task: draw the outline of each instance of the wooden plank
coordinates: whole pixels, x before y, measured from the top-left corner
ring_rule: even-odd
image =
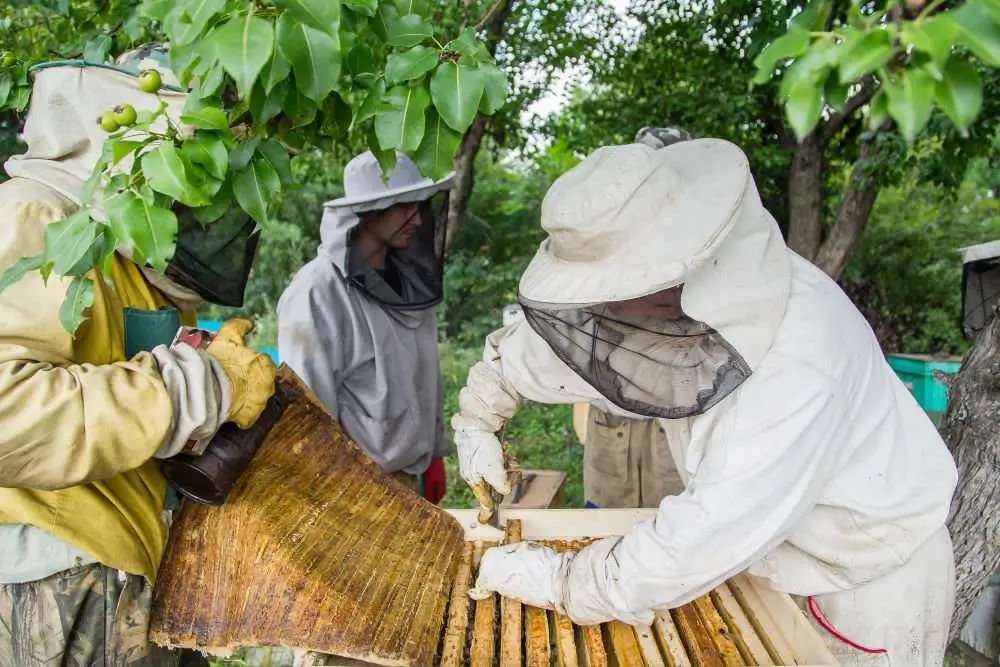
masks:
[[[577,644],[580,657],[580,664],[586,667],[608,667],[609,662],[600,625],[587,626],[577,626],[578,638]]]
[[[672,613],[683,642],[694,667],[724,667],[723,663],[718,654],[708,630],[703,624],[692,604],[673,609]]]
[[[730,629],[732,638],[737,645],[744,659],[748,664],[766,667],[775,666],[774,662],[742,608],[727,586],[723,585],[712,591],[712,598],[720,614],[727,623]]]
[[[549,625],[546,611],[535,607],[525,606],[525,641],[526,663],[528,667],[550,667],[550,644]]]
[[[446,629],[441,654],[440,667],[459,667],[463,663],[467,629],[469,620],[470,599],[468,593],[471,583],[473,567],[474,545],[470,542],[465,542],[453,587],[450,602]]]
[[[709,633],[714,644],[725,667],[745,667],[745,663],[738,648],[730,635],[729,627],[716,609],[709,594],[695,600],[693,604],[695,609]]]
[[[579,667],[579,659],[576,644],[574,628],[571,619],[567,616],[553,612],[553,624],[555,628],[555,640],[558,662],[559,667]]]
[[[523,605],[518,601],[503,597],[501,601],[501,631],[500,654],[500,667],[522,667],[522,647]],[[517,520],[512,520],[507,523],[505,534],[505,542],[509,544],[521,541],[521,522]]]
[[[625,534],[636,522],[655,518],[657,509],[639,508],[593,510],[575,509],[500,509],[501,520],[521,519],[522,523],[522,535],[524,540],[595,538]],[[491,526],[477,523],[477,510],[447,510],[464,528],[466,540],[483,540],[498,541],[503,539],[503,532]]]
[[[783,638],[790,648],[792,659],[799,665],[838,665],[838,662],[810,621],[789,595],[773,590],[758,582],[751,575],[741,574],[733,580],[737,582],[746,582],[755,592],[770,623]]]
[[[646,667],[675,667],[672,665],[668,665],[657,643],[652,626],[643,626],[641,627],[635,627],[634,630]]]
[[[693,667],[678,630],[669,612],[657,612],[653,628],[656,636],[670,667]]]
[[[635,633],[632,627],[619,621],[613,621],[604,625],[609,639],[608,643],[613,653],[613,663],[620,667],[644,667],[643,656]]]
[[[736,598],[765,647],[776,665],[792,665],[792,650],[778,629],[767,614],[763,602],[748,579],[733,578],[726,584]]]
[[[475,604],[475,613],[472,642],[470,653],[470,667],[493,667],[495,652],[495,617],[497,596],[494,594],[482,600],[477,600]],[[496,545],[476,542],[474,552],[474,560],[477,566],[481,560],[483,552],[488,548]]]

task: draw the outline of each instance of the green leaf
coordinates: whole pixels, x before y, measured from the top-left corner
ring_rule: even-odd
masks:
[[[321,32],[337,38],[340,24],[340,0],[273,0],[275,5],[283,9],[299,22]],[[287,14],[282,16],[283,19]]]
[[[274,26],[267,20],[245,13],[232,18],[215,31],[214,36],[215,47],[220,61],[225,69],[235,80],[241,91],[250,91],[254,82],[270,59],[274,48]]]
[[[293,177],[291,169],[291,159],[287,150],[277,141],[272,139],[263,142],[259,148],[259,152],[264,155],[275,169],[282,183],[287,184],[293,182]]]
[[[148,141],[134,141],[117,139],[119,140],[109,140],[106,144],[110,151],[110,162],[111,166],[117,165],[127,156],[149,143]]]
[[[305,126],[313,122],[318,114],[319,108],[316,102],[311,99],[304,94],[296,87],[290,87],[284,105],[285,113],[292,119],[294,128]]]
[[[427,16],[429,7],[428,6],[427,0],[395,0],[394,4],[401,16],[402,15],[415,14]]]
[[[139,10],[142,16],[148,19],[163,22],[175,5],[175,0],[145,0],[140,6]]]
[[[229,130],[229,122],[224,111],[218,108],[212,107],[207,107],[200,110],[181,114],[181,122],[199,129],[225,131]]]
[[[327,34],[296,21],[289,14],[284,14],[278,21],[278,44],[282,54],[290,62],[298,89],[306,96],[317,103],[325,99],[336,86],[340,71],[340,54],[339,37]]]
[[[8,98],[13,87],[13,82],[9,76],[5,72],[0,72],[0,107],[4,106]]]
[[[379,5],[370,26],[381,41],[388,41],[392,27],[399,17],[398,11],[393,4],[383,3]]]
[[[794,28],[808,30],[813,30],[821,28],[824,19],[829,9],[827,0],[811,0],[803,10],[791,20],[791,27]]]
[[[951,20],[958,29],[958,41],[967,47],[986,64],[992,67],[1000,67],[1000,29],[989,11],[978,3],[968,2],[956,9],[948,12],[942,16]]]
[[[181,154],[192,163],[201,167],[212,177],[220,181],[225,179],[229,165],[229,155],[225,145],[221,138],[215,137],[201,137],[184,142],[181,147]]]
[[[375,66],[373,55],[370,48],[364,44],[360,44],[350,50],[347,60],[348,69],[352,73],[354,81],[363,87],[368,88],[374,85],[378,78]]]
[[[87,320],[83,313],[89,308],[94,304],[93,282],[89,279],[78,275],[70,284],[64,300],[60,307],[59,314],[60,321],[67,332],[74,336],[78,328]]]
[[[147,182],[152,189],[176,200],[190,207],[205,206],[209,201],[208,197],[191,183],[183,162],[174,145],[169,142],[163,142],[142,157],[141,164],[142,170]]]
[[[439,61],[439,55],[436,50],[422,46],[417,46],[405,52],[391,55],[388,59],[385,76],[389,84],[396,84],[419,78],[436,67]]]
[[[807,81],[803,81],[793,87],[785,103],[785,112],[793,131],[800,142],[810,134],[820,119],[823,107],[823,98],[821,90]]]
[[[40,269],[44,262],[42,254],[31,257],[23,257],[19,259],[11,266],[6,269],[0,276],[0,293],[17,283],[28,273]]]
[[[247,169],[236,173],[233,183],[234,194],[239,205],[258,223],[265,226],[270,223],[269,212],[269,207],[281,190],[281,182],[277,172],[269,160],[261,154],[254,157]]]
[[[781,84],[779,88],[779,98],[783,101],[789,97],[792,90],[800,84],[810,83],[818,89],[829,73],[835,60],[835,46],[832,39],[822,39],[813,43],[807,52],[790,65],[782,78]]]
[[[98,224],[90,220],[89,209],[80,208],[70,216],[47,226],[45,230],[44,262],[52,264],[52,269],[56,274],[65,276],[85,258],[99,233]]]
[[[112,47],[112,38],[108,35],[101,34],[88,41],[84,49],[84,59],[91,62],[104,63]]]
[[[430,103],[430,98],[424,86],[398,86],[389,90],[382,102],[375,119],[376,132],[380,146],[385,149],[399,149],[405,152],[415,151],[420,145],[425,131],[425,112]]]
[[[901,133],[907,142],[912,142],[930,119],[935,90],[934,80],[925,71],[913,69],[907,69],[900,72],[898,82],[884,82],[884,88],[888,97],[888,111],[897,124]]]
[[[188,44],[196,41],[201,35],[207,25],[215,16],[224,11],[225,7],[225,0],[189,0],[181,3],[183,10],[179,19],[167,24],[171,40],[171,46]]]
[[[269,93],[277,86],[286,80],[291,70],[291,65],[282,53],[280,47],[274,50],[271,59],[262,71],[259,81],[263,86],[264,92]]]
[[[173,211],[156,206],[146,198],[133,196],[128,198],[121,223],[126,229],[135,254],[141,263],[147,263],[162,274],[176,249],[177,219]]]
[[[467,27],[462,30],[457,38],[445,45],[445,50],[455,52],[479,62],[493,62],[493,58],[485,47],[476,35],[474,28]]]
[[[233,170],[242,170],[246,169],[261,142],[261,137],[252,137],[240,144],[230,152],[230,164]]]
[[[352,123],[352,128],[356,128],[369,119],[374,117],[378,110],[379,103],[386,93],[386,86],[384,81],[378,81],[375,87],[370,90],[361,106],[356,109]]]
[[[484,79],[484,93],[480,105],[480,111],[488,116],[497,112],[505,103],[508,93],[508,82],[505,74],[498,66],[491,64],[484,64],[479,67]]]
[[[757,73],[753,80],[754,85],[762,85],[771,79],[773,71],[778,64],[786,60],[799,57],[808,50],[810,43],[810,36],[808,30],[792,28],[787,33],[770,44],[760,53],[754,61]]]
[[[838,79],[832,76],[827,79],[824,90],[824,96],[828,104],[837,111],[842,111],[847,100],[848,92],[848,86],[840,83]]]
[[[414,157],[415,161],[425,175],[436,180],[441,179],[453,170],[454,156],[459,147],[462,136],[450,128],[433,108],[429,108],[427,112],[426,124],[427,128],[422,141]]]
[[[225,181],[219,191],[213,198],[212,203],[205,207],[200,207],[192,210],[193,215],[201,224],[206,225],[216,221],[228,212],[232,205],[234,198],[230,181]]]
[[[126,222],[126,216],[129,204],[137,196],[130,191],[119,187],[115,184],[111,184],[105,189],[102,205],[104,214],[107,219],[110,230],[119,246],[131,250],[133,246]]]
[[[838,57],[841,83],[847,85],[855,82],[885,65],[894,54],[890,36],[886,30],[877,29],[866,33],[859,39],[844,50],[838,49]]]
[[[387,181],[396,167],[397,161],[397,155],[395,149],[385,149],[380,146],[374,128],[371,128],[367,136],[369,148],[378,161],[383,173],[383,180]]]
[[[903,23],[900,37],[903,44],[928,55],[939,67],[943,66],[951,51],[958,29],[957,25],[949,17],[938,15],[922,22],[908,21]]]
[[[478,69],[469,68],[453,63],[444,63],[438,67],[430,82],[431,95],[437,111],[448,125],[456,131],[464,133],[474,121],[485,87],[484,74]]]
[[[286,81],[280,82],[270,93],[266,93],[259,80],[251,92],[250,109],[256,123],[264,124],[276,117],[282,112],[285,99],[288,95],[288,86]]]
[[[945,68],[943,80],[937,84],[935,98],[938,104],[964,136],[968,136],[968,127],[980,113],[983,101],[983,89],[981,77],[975,67],[969,62],[958,56],[953,56]]]
[[[421,16],[413,14],[400,17],[390,25],[387,40],[390,46],[406,48],[415,46],[432,37],[434,28]]]
[[[204,99],[214,96],[220,89],[224,82],[225,73],[222,66],[217,63],[206,72],[201,75],[197,80],[195,89],[192,96],[198,99]]]
[[[343,0],[343,4],[347,7],[353,10],[368,16],[374,16],[378,10],[378,0]]]

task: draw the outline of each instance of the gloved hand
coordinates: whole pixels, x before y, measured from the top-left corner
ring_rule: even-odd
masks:
[[[559,554],[550,548],[529,542],[522,542],[514,544],[491,548],[482,557],[475,586],[468,594],[475,600],[485,599],[495,592],[506,598],[516,599],[530,606],[565,613],[563,602],[563,591],[568,577],[569,567],[576,554],[570,553]]]
[[[430,466],[424,474],[424,498],[434,504],[438,504],[447,492],[446,471],[443,458],[436,458],[431,461]]]
[[[206,352],[214,358],[224,370],[232,385],[232,398],[227,420],[232,422],[242,429],[248,428],[256,422],[275,390],[276,368],[268,355],[256,351],[246,346],[244,337],[252,331],[253,325],[246,319],[235,319],[224,322],[212,343],[207,347]]]
[[[502,445],[495,434],[478,429],[457,429],[454,440],[459,458],[460,474],[469,485],[475,487],[485,481],[502,495],[510,494],[511,486]]]

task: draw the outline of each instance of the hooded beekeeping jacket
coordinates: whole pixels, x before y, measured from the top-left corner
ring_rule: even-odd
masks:
[[[169,352],[127,354],[128,312],[138,320],[172,314],[174,327],[158,332],[172,338],[178,322],[194,325],[194,310],[176,310],[177,301],[166,295],[185,292],[116,253],[111,260],[107,278],[91,270],[94,300],[75,336],[66,331],[59,317],[69,280],[51,276],[47,282],[34,270],[0,293],[0,583],[16,583],[41,578],[80,563],[97,562],[153,581],[167,539],[163,514],[166,483],[153,457],[167,441],[185,442],[196,429],[211,421],[217,429],[219,412],[229,408],[212,402],[211,379],[200,361],[178,363]],[[155,110],[160,100],[137,89],[134,74],[107,66],[73,62],[45,68],[36,74],[24,135],[29,150],[4,164],[11,179],[0,185],[0,274],[21,258],[41,254],[47,225],[67,218],[79,209],[83,184],[98,161],[106,135],[94,120],[111,105],[131,102],[138,110]],[[186,95],[165,88],[161,93],[172,113],[178,116]]]
[[[780,591],[811,596],[853,589],[898,569],[945,523],[957,475],[951,457],[929,419],[890,369],[869,326],[832,279],[785,247],[776,222],[762,206],[743,151],[722,140],[695,140],[657,150],[635,145],[602,148],[556,182],[543,203],[542,223],[549,235],[519,284],[528,319],[495,332],[488,339],[482,362],[472,368],[453,423],[456,429],[497,432],[524,399],[548,403],[588,402],[614,414],[634,416],[606,386],[599,390],[566,364],[572,357],[543,338],[529,311],[555,313],[585,305],[632,299],[683,284],[682,305],[685,315],[711,328],[734,353],[731,364],[681,417],[660,420],[687,486],[683,494],[662,499],[656,520],[640,523],[626,535],[581,552],[568,573],[566,609],[577,618],[616,618],[633,622],[649,621],[651,610],[671,608],[693,600],[746,568]],[[671,379],[669,369],[612,363],[611,367],[635,377],[660,374],[641,385],[652,389]]]
[[[351,235],[360,221],[358,212],[384,209],[399,203],[424,201],[450,187],[450,177],[436,183],[422,177],[414,164],[402,154],[387,184],[382,182],[381,170],[370,152],[355,158],[345,173],[346,197],[327,204],[321,224],[321,244],[317,257],[300,270],[278,303],[279,350],[283,362],[296,371],[366,454],[388,472],[425,473],[432,459],[447,455],[452,447],[443,430],[443,387],[439,367],[436,315],[433,306],[420,308],[392,307],[377,300],[379,290],[387,290],[367,264],[352,259]],[[404,279],[402,301],[425,298],[412,293],[420,282]],[[413,266],[400,264],[399,271],[408,272]]]

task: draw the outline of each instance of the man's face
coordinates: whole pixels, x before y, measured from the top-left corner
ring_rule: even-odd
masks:
[[[422,223],[418,203],[401,203],[384,210],[372,213],[364,222],[365,230],[392,249],[401,250],[409,247],[416,232]]]
[[[624,301],[612,302],[607,304],[608,312],[617,317],[626,318],[635,318],[648,317],[669,320],[680,320],[684,315],[681,305],[681,298],[683,285],[666,289],[646,296]]]

